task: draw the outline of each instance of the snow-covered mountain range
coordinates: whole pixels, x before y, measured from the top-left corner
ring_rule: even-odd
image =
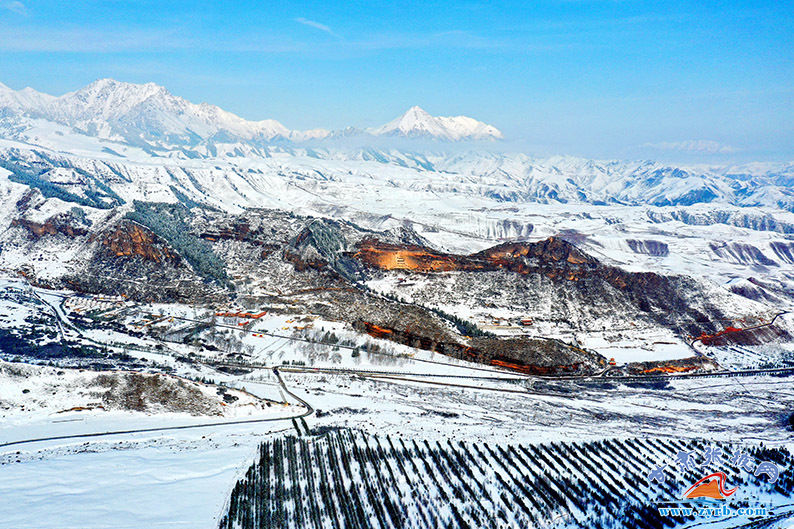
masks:
[[[296,142],[355,135],[417,137],[445,141],[500,139],[503,134],[494,127],[465,116],[449,117],[434,117],[418,107],[412,107],[402,116],[384,126],[363,130],[350,127],[339,132],[317,129],[303,131],[291,130],[275,120],[249,121],[208,103],[195,104],[173,95],[163,87],[153,83],[134,84],[102,79],[76,91],[57,97],[26,88],[17,92],[0,83],[0,127],[7,136],[24,137],[26,131],[41,125],[40,121],[64,126],[81,135],[157,150],[171,150],[202,145],[231,144],[265,145],[273,143]]]
[[[383,144],[379,147],[342,148],[304,140],[366,134],[376,137],[429,138],[446,141],[502,137],[498,129],[466,117],[435,117],[416,106],[389,124],[363,131],[351,128],[332,133],[324,130],[294,131],[273,120],[249,121],[207,103],[193,104],[154,84],[135,85],[105,79],[57,98],[28,89],[14,91],[0,84],[0,151],[5,167],[14,172],[30,163],[47,164],[23,169],[47,181],[62,182],[66,173],[78,169],[99,179],[126,201],[146,198],[141,190],[167,201],[177,200],[173,188],[194,201],[228,209],[268,204],[282,208],[281,200],[272,200],[274,190],[284,187],[283,196],[298,186],[305,192],[319,194],[338,207],[349,208],[354,199],[343,199],[343,191],[370,198],[374,190],[387,187],[398,197],[403,193],[429,197],[442,196],[511,204],[563,204],[674,207],[710,204],[726,207],[762,207],[794,212],[794,165],[782,163],[759,163],[736,166],[677,166],[648,161],[600,161],[571,157],[534,158],[524,154],[452,149],[437,141],[435,152],[415,152]],[[401,214],[400,208],[388,208],[391,214]],[[187,182],[173,175],[187,174]],[[71,180],[85,182],[85,174]]]
[[[761,274],[791,284],[790,267],[794,260],[794,164],[762,163],[718,166],[679,166],[650,161],[603,161],[564,156],[541,158],[468,146],[448,149],[448,141],[501,137],[499,130],[466,117],[433,117],[417,107],[383,127],[337,131],[292,131],[275,121],[250,122],[209,104],[193,104],[154,84],[136,85],[105,80],[57,98],[28,89],[15,91],[0,85],[0,191],[8,190],[0,206],[14,212],[22,187],[38,190],[59,208],[83,207],[126,212],[138,201],[200,205],[232,214],[262,208],[349,221],[372,230],[411,229],[442,250],[469,253],[504,240],[526,240],[564,234],[586,250],[616,263],[739,281]],[[378,147],[350,147],[303,140],[354,136],[382,137]],[[389,138],[437,138],[421,151],[395,147]],[[11,216],[1,220],[8,226],[16,219]],[[29,222],[47,221],[34,215]]]

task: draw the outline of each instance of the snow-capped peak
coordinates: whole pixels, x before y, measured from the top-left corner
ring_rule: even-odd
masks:
[[[403,115],[382,126],[368,130],[371,134],[381,136],[388,136],[427,137],[455,141],[467,139],[500,139],[504,136],[499,130],[492,126],[466,116],[444,117],[434,117],[419,106],[412,106]]]
[[[148,100],[154,101],[156,105],[165,110],[175,110],[183,100],[174,97],[164,88],[153,83],[141,84],[136,84],[121,82],[110,79],[100,79],[76,91],[57,98],[56,103],[53,110],[65,118],[117,120]]]
[[[49,120],[91,136],[136,144],[142,141],[151,145],[192,145],[205,141],[268,141],[277,138],[289,139],[301,134],[297,131],[291,131],[275,120],[249,121],[208,103],[195,104],[173,95],[165,88],[154,83],[138,84],[117,81],[112,79],[100,79],[76,91],[55,97],[28,90],[16,91],[0,87],[0,106],[20,115]]]
[[[412,126],[424,126],[432,122],[434,118],[427,112],[419,106],[412,106],[398,119],[401,125]]]
[[[32,88],[28,87],[18,91],[12,89],[4,84],[0,83],[0,110],[6,108],[16,112],[31,111],[31,110],[38,111],[45,105],[54,99],[53,96],[38,92]]]

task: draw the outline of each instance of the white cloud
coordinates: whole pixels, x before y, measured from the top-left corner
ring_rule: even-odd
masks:
[[[103,28],[50,28],[45,26],[31,27],[22,27],[18,25],[0,25],[0,51],[25,52],[107,53],[188,50],[220,50],[228,52],[254,52],[283,53],[307,51],[305,45],[263,36],[236,36],[232,39],[216,38],[198,38],[177,29],[172,30],[125,28],[116,28],[112,30]]]
[[[21,1],[15,0],[0,3],[0,7],[3,9],[8,10],[21,15],[27,15],[27,8]]]
[[[126,30],[118,28],[114,31],[86,28],[51,29],[46,27],[36,27],[0,26],[0,50],[20,52],[106,52],[163,49],[189,49],[191,45],[190,41],[173,34],[157,31]]]
[[[697,154],[721,154],[732,153],[738,151],[734,147],[711,140],[689,140],[685,141],[652,143],[647,143],[642,146],[660,150]]]
[[[311,20],[301,17],[295,19],[294,18],[295,22],[317,29],[337,38],[341,38],[341,36],[337,34],[328,26],[315,21]]]

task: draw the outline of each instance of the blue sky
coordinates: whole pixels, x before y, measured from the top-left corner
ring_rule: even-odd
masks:
[[[500,2],[333,2],[197,2],[0,0],[0,81],[14,88],[31,87],[58,95],[105,76],[132,82],[155,82],[192,101],[213,103],[250,119],[275,118],[291,128],[369,126],[386,122],[416,103],[435,115],[468,115],[496,125],[519,147],[534,153],[566,153],[605,157],[629,156],[794,159],[794,7],[788,2],[587,1],[579,0]]]

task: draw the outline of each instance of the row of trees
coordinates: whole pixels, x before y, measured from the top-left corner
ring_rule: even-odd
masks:
[[[646,439],[611,440],[583,443],[552,443],[537,445],[490,445],[485,443],[433,441],[363,435],[349,430],[335,430],[321,437],[277,438],[260,445],[260,458],[234,488],[227,513],[221,524],[222,529],[283,527],[352,529],[417,527],[422,528],[450,527],[473,528],[498,526],[527,527],[553,526],[556,522],[573,527],[659,529],[672,521],[659,516],[655,501],[676,500],[687,479],[694,480],[702,476],[691,470],[682,478],[657,485],[647,482],[647,472],[657,464],[672,461],[679,450],[703,450],[704,443]],[[776,492],[788,497],[792,494],[791,476],[782,476],[775,486],[749,473],[739,478],[739,469],[726,465],[749,498]],[[784,450],[755,447],[748,450],[753,458],[775,461],[783,468],[790,468],[794,458]],[[726,461],[733,449],[725,447]]]
[[[414,302],[410,302],[396,295],[389,293],[383,293],[379,295],[400,303],[418,306],[435,314],[441,318],[449,322],[456,328],[458,332],[465,336],[474,337],[496,337],[495,334],[481,329],[469,321],[454,315],[448,313],[438,308],[432,307],[427,307]]]

